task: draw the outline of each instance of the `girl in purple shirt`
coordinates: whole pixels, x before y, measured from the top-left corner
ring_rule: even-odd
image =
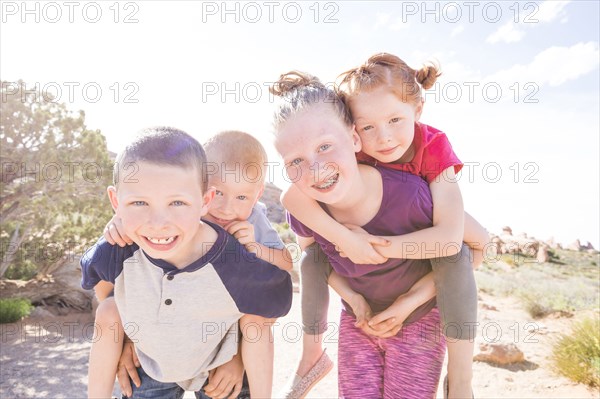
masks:
[[[432,202],[427,183],[419,177],[407,173],[358,164],[353,154],[361,150],[361,141],[352,126],[350,115],[344,105],[332,90],[328,89],[315,78],[295,72],[282,76],[272,89],[273,94],[284,97],[275,119],[276,135],[275,146],[282,157],[288,174],[296,187],[309,197],[317,201],[334,219],[343,224],[363,227],[365,233],[382,236],[399,235],[432,226]],[[356,322],[352,307],[346,305],[341,315],[339,339],[339,396],[346,398],[433,398],[435,394],[445,353],[445,342],[439,330],[439,314],[435,305],[433,282],[429,279],[428,289],[421,290],[410,299],[414,309],[398,334],[383,334],[372,330],[366,322]],[[300,244],[303,248],[315,241],[322,247],[335,271],[348,280],[351,288],[363,296],[374,313],[394,307],[399,298],[404,301],[414,285],[430,276],[430,264],[427,260],[413,259],[391,259],[380,265],[357,265],[339,255],[334,245],[291,217],[292,228],[298,233]]]

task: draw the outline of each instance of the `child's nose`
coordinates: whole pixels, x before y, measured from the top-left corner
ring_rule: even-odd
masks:
[[[391,133],[390,129],[386,127],[381,128],[379,131],[378,138],[380,142],[385,143],[391,140]]]
[[[168,218],[165,212],[156,210],[152,211],[151,211],[149,219],[149,225],[156,230],[165,227],[167,224]]]

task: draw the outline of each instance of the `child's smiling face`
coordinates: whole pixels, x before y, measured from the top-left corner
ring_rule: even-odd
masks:
[[[214,190],[210,189],[203,193],[199,170],[166,165],[160,165],[144,161],[134,162],[135,171],[119,182],[118,188],[109,187],[109,196],[115,212],[122,220],[126,234],[151,257],[164,260],[178,267],[183,267],[197,259],[203,240],[200,218],[207,213],[208,206],[214,194]]]
[[[352,183],[358,175],[358,169],[355,153],[360,150],[360,140],[357,134],[341,120],[331,105],[327,104],[312,105],[293,116],[280,126],[276,139],[275,145],[283,160],[289,178],[306,196],[327,204],[334,204],[344,198],[352,187]]]
[[[225,228],[233,222],[247,220],[250,216],[254,206],[257,202],[262,194],[264,187],[262,180],[259,176],[255,175],[250,176],[245,173],[234,172],[218,174],[209,178],[209,186],[216,188],[215,196],[204,219],[215,223]],[[223,168],[227,165],[221,165]]]
[[[403,158],[411,146],[414,138],[414,123],[419,120],[422,110],[422,104],[416,106],[411,103],[401,101],[389,88],[380,87],[371,91],[366,91],[354,96],[350,100],[350,106],[356,127],[356,131],[359,135],[362,143],[362,151],[366,154],[383,163],[402,162],[411,161]]]

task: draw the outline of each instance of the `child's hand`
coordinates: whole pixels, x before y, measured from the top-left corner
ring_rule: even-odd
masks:
[[[404,322],[413,310],[411,307],[399,298],[389,307],[382,312],[374,316],[368,323],[371,328],[375,331],[374,335],[382,338],[386,338],[394,336],[400,331]]]
[[[141,382],[136,367],[140,367],[140,363],[134,348],[134,344],[130,341],[126,340],[124,344],[120,359],[119,360],[117,370],[117,378],[122,391],[125,396],[130,397],[132,396],[132,390],[130,378],[138,388],[141,384]]]
[[[368,233],[360,227],[355,225],[347,224],[345,225],[351,232],[347,238],[341,241],[343,244],[336,245],[336,249],[340,254],[340,256],[349,258],[354,264],[380,264],[386,262],[388,259],[379,254],[374,247],[375,245],[384,246],[389,246],[391,242],[382,237],[372,235]]]
[[[228,362],[210,371],[209,374],[208,384],[204,388],[206,395],[212,398],[237,398],[237,397],[241,391],[243,383],[243,374],[244,370],[241,355],[238,353]]]
[[[133,243],[131,239],[125,234],[121,219],[115,215],[113,215],[112,219],[108,222],[104,230],[104,237],[109,244],[115,245],[119,245],[120,247],[124,247],[127,245],[132,245]]]
[[[225,228],[229,234],[233,235],[241,244],[245,246],[248,251],[253,252],[257,250],[255,243],[256,242],[255,237],[254,226],[250,222],[246,221],[234,221],[227,225]]]
[[[366,325],[372,316],[372,312],[369,305],[362,295],[355,293],[352,299],[349,303],[356,318],[355,326],[361,328]]]

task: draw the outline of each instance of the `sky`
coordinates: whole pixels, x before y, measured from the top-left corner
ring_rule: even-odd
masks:
[[[73,110],[85,110],[87,128],[100,130],[106,137],[109,149],[117,153],[140,128],[155,125],[170,125],[183,129],[202,141],[220,130],[239,129],[259,137],[275,165],[267,178],[282,188],[289,185],[272,144],[274,101],[267,88],[280,74],[296,69],[316,75],[324,82],[333,82],[338,74],[358,65],[377,52],[387,52],[398,56],[415,68],[434,58],[441,64],[443,74],[436,85],[425,93],[426,102],[421,121],[444,131],[465,166],[459,180],[466,209],[491,232],[500,233],[503,225],[543,240],[553,238],[567,245],[577,239],[599,248],[600,146],[599,1],[499,1],[495,2],[349,1],[296,2],[102,1],[43,2],[1,1],[0,50],[0,78],[10,84],[21,79],[39,93],[50,93]]]

